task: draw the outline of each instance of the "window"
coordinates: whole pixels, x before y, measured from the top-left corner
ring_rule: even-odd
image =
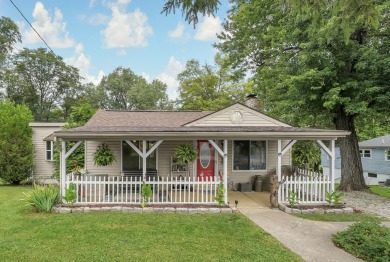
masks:
[[[386,149],[388,150],[385,150],[385,159],[386,161],[390,161],[390,149]]]
[[[233,170],[266,170],[266,141],[234,141],[234,151]]]
[[[52,161],[53,159],[53,142],[51,141],[45,141],[46,145],[45,152],[45,159],[48,161]]]
[[[373,178],[377,178],[377,174],[373,173],[368,173],[368,177]]]
[[[363,158],[371,158],[371,149],[360,149],[359,152],[360,152],[360,156]]]
[[[127,171],[142,170],[143,161],[142,158],[138,154],[126,141],[122,141],[122,171]],[[147,158],[147,170],[156,170],[157,168],[157,150],[156,148]],[[143,151],[142,146],[142,141],[132,141],[132,142],[141,152]],[[147,151],[151,149],[154,146],[155,142],[153,141],[147,141]]]

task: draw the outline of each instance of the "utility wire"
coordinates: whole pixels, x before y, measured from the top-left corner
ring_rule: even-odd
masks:
[[[39,37],[45,44],[50,51],[54,54],[53,50],[50,47],[47,43],[41,36],[37,31],[32,25],[29,21],[24,15],[21,11],[15,4],[12,0],[9,1],[13,4],[14,8],[15,7],[25,20],[36,33]]]

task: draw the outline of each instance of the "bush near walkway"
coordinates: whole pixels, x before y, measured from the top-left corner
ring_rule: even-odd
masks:
[[[370,222],[362,222],[351,225],[346,231],[336,233],[333,237],[333,241],[335,245],[344,249],[353,255],[366,261],[375,262],[386,262],[390,261],[390,229],[382,225],[377,221],[372,221]]]

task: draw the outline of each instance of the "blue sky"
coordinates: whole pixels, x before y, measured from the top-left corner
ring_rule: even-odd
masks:
[[[222,0],[217,15],[213,17],[202,17],[195,29],[185,21],[180,12],[166,16],[160,13],[165,2],[164,0],[61,0],[50,1],[12,0],[19,8],[57,55],[63,56],[65,62],[78,68],[85,81],[97,83],[103,75],[107,75],[119,66],[130,67],[137,75],[142,75],[148,80],[159,79],[167,84],[170,98],[176,98],[178,84],[176,77],[184,68],[186,62],[190,59],[197,59],[202,63],[206,62],[212,63],[216,51],[211,44],[217,41],[216,34],[222,30],[221,24],[226,16],[229,7],[228,0]],[[30,48],[45,47],[44,44],[32,30],[9,0],[0,0],[0,15],[10,17],[19,27],[23,37],[22,44],[17,44],[17,48],[26,47]]]

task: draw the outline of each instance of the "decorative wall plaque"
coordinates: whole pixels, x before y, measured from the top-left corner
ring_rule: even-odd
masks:
[[[239,124],[243,122],[244,118],[242,113],[239,111],[233,111],[232,113],[231,111],[230,117],[230,121],[235,124]]]

